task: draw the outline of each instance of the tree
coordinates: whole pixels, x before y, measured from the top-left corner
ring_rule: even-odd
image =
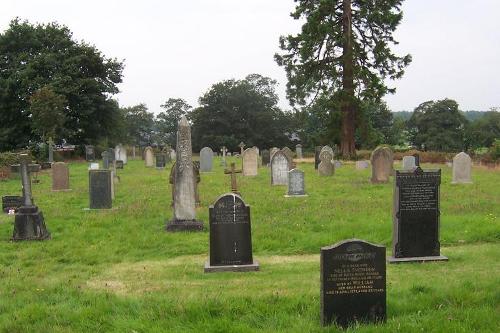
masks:
[[[374,148],[382,144],[395,144],[395,139],[393,136],[393,127],[394,121],[392,113],[385,102],[380,102],[376,103],[372,102],[364,102],[360,104],[360,111],[358,116],[363,119],[359,121],[360,125],[358,129],[359,145],[365,148]]]
[[[393,44],[397,44],[392,35],[402,18],[401,6],[402,0],[296,0],[297,4],[291,15],[294,19],[305,19],[301,32],[295,36],[280,37],[280,47],[285,53],[275,55],[276,62],[285,68],[288,77],[287,94],[292,106],[296,103],[303,105],[323,95],[340,104],[342,119],[340,152],[347,157],[355,155],[355,146],[356,110],[361,99],[378,102],[385,94],[395,92],[394,88],[387,87],[384,80],[401,78],[404,73],[404,69],[411,61],[410,54],[399,58],[389,49]]]
[[[252,74],[241,80],[227,80],[215,84],[199,99],[200,107],[191,112],[193,144],[194,149],[198,149],[204,146],[209,146],[214,149],[225,146],[233,150],[240,149],[236,146],[242,141],[248,146],[255,145],[259,147],[283,146],[290,142],[289,137],[292,133],[291,119],[277,107],[278,98],[275,90],[276,80],[256,74]]]
[[[436,101],[428,101],[421,104],[415,109],[412,116],[408,122],[408,126],[410,133],[410,142],[418,148],[422,148],[426,150],[443,151],[462,151],[465,147],[465,129],[468,122],[459,110],[457,102],[450,99]]]
[[[173,147],[176,143],[176,136],[178,123],[182,116],[187,115],[191,112],[192,108],[186,101],[180,98],[169,98],[161,107],[165,110],[157,115],[155,123],[155,142],[160,145],[165,145],[167,144]]]
[[[66,100],[64,97],[53,92],[49,87],[46,86],[34,92],[29,98],[29,106],[28,110],[31,114],[32,126],[33,132],[40,137],[44,143],[48,138],[56,139],[61,133],[65,120],[65,112]],[[60,134],[56,136],[56,132]]]
[[[496,111],[493,108],[492,111],[484,112],[482,116],[477,118],[471,123],[467,129],[467,141],[471,148],[475,149],[483,147],[491,147],[495,141],[495,139],[500,139],[500,112]]]
[[[64,124],[65,139],[75,144],[93,142],[107,136],[113,125],[110,121],[116,116],[111,113],[118,111],[110,97],[118,91],[117,84],[121,82],[123,64],[115,59],[106,58],[93,46],[73,40],[71,31],[66,27],[55,23],[31,25],[28,21],[12,20],[7,30],[0,34],[0,103],[0,150],[6,150],[25,146],[29,143],[32,124],[29,99],[35,91],[47,86],[57,95],[65,97],[66,102]]]
[[[121,108],[124,120],[124,128],[125,138],[122,142],[142,146],[151,145],[153,140],[154,120],[154,114],[150,112],[145,104],[142,103],[137,105],[129,107]]]

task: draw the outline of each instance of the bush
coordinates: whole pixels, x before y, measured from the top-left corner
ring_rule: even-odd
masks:
[[[18,153],[10,152],[2,152],[4,153],[0,153],[0,167],[10,167],[10,165],[17,164],[19,164],[19,155]]]
[[[495,139],[495,140],[492,145],[489,149],[489,155],[491,156],[492,160],[497,161],[499,158],[500,160],[500,139]]]

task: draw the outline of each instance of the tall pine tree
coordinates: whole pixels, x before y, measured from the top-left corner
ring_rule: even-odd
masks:
[[[378,102],[386,93],[393,93],[396,89],[387,87],[384,81],[386,78],[395,79],[402,77],[405,68],[411,61],[411,55],[399,57],[392,52],[390,48],[393,44],[397,44],[392,35],[402,18],[401,6],[402,0],[294,0],[297,4],[291,15],[294,19],[305,19],[301,32],[294,36],[281,36],[280,47],[284,53],[275,55],[276,62],[285,68],[288,78],[287,93],[292,105],[312,102],[319,96],[326,97],[332,101],[332,105],[339,105],[342,113],[341,145],[340,150],[343,156],[348,157],[355,155],[354,137],[356,126],[356,111],[359,100],[364,99]]]

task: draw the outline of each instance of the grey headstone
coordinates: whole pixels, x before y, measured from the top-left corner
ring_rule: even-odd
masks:
[[[209,147],[205,147],[201,149],[200,154],[200,171],[203,172],[210,172],[212,171],[213,159],[213,150]]]
[[[154,165],[154,155],[153,148],[148,146],[148,147],[145,148],[144,154],[145,166],[148,167],[153,167]]]
[[[296,155],[298,159],[302,159],[303,157],[302,150],[302,146],[301,144],[297,144],[296,147]]]
[[[404,156],[402,160],[402,166],[403,170],[412,170],[417,167],[416,166],[415,161],[415,157],[413,156]]]
[[[166,155],[163,153],[159,153],[155,155],[156,159],[156,167],[157,169],[161,169],[165,168],[166,164]]]
[[[332,161],[333,157],[333,156],[330,150],[326,149],[325,149],[321,151],[319,158],[320,158],[320,162],[318,166],[318,172],[320,176],[330,176],[334,174],[334,165]]]
[[[90,162],[95,160],[95,150],[94,146],[90,145],[86,145],[85,147],[86,161]]]
[[[468,183],[472,183],[471,175],[472,171],[472,161],[469,155],[464,152],[460,152],[460,153],[456,155],[453,159],[452,170],[452,184]]]
[[[290,169],[290,167],[288,158],[283,151],[278,151],[272,156],[271,161],[271,185],[287,185],[288,181],[288,172]]]
[[[109,169],[110,165],[110,160],[109,151],[105,151],[101,153],[102,159],[103,169]],[[97,164],[97,168],[94,169],[97,169],[99,168]]]
[[[289,171],[288,176],[288,190],[287,195],[288,197],[297,196],[306,196],[305,189],[305,187],[304,172],[300,170],[296,169],[293,169]]]
[[[372,152],[371,157],[372,172],[371,183],[387,183],[390,179],[390,177],[393,173],[393,153],[391,149],[384,146],[382,146],[377,148]]]
[[[258,156],[257,151],[253,148],[246,148],[248,149],[244,150],[242,159],[243,163],[243,175],[246,176],[257,176],[258,174]]]
[[[52,165],[52,191],[65,191],[70,189],[69,186],[69,169],[66,163],[62,162],[57,162]]]

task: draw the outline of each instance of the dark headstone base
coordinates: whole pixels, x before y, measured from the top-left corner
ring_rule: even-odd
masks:
[[[387,259],[387,263],[388,262],[392,264],[410,262],[417,262],[438,261],[448,261],[448,258],[444,256],[440,255],[441,256],[434,256],[416,257],[396,258],[392,256]]]
[[[253,264],[243,265],[237,265],[211,266],[208,260],[206,263],[205,261],[204,271],[205,273],[220,272],[240,272],[259,271],[260,269],[259,263],[255,260]]]
[[[168,232],[190,231],[202,231],[203,229],[203,223],[202,221],[190,220],[172,220],[167,223],[165,230]]]
[[[18,211],[15,215],[15,221],[14,230],[12,238],[13,241],[32,240],[42,240],[51,239],[50,234],[46,228],[43,215],[41,211],[40,212],[36,206],[21,206]]]

